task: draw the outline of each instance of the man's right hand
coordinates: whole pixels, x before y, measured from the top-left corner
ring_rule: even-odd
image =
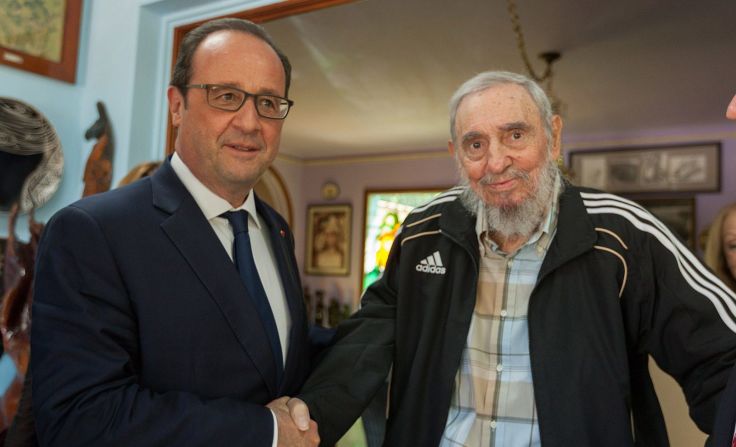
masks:
[[[284,396],[269,403],[267,407],[273,411],[277,419],[278,431],[278,446],[290,447],[309,446],[318,446],[320,440],[316,423],[309,418],[309,412],[305,403],[299,399]]]

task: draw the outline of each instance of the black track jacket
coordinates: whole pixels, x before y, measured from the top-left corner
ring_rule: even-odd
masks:
[[[543,447],[596,446],[668,446],[663,419],[647,368],[648,354],[682,386],[694,420],[704,432],[710,432],[719,397],[736,357],[736,297],[683,246],[661,222],[635,203],[611,194],[567,185],[560,198],[557,232],[546,255],[529,303],[528,318],[533,384]],[[405,221],[390,254],[385,274],[363,296],[361,310],[339,327],[336,342],[304,386],[302,394],[319,426],[324,445],[333,445],[359,415],[391,370],[386,446],[437,446],[444,430],[452,393],[476,298],[479,261],[475,219],[459,202],[460,188],[453,188],[413,211]],[[445,270],[428,271],[419,262],[438,251]]]

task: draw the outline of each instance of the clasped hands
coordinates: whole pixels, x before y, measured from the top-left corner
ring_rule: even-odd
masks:
[[[266,405],[276,416],[278,428],[278,446],[318,446],[320,440],[316,422],[310,419],[308,407],[304,402],[297,398],[291,398],[286,395],[273,401]]]

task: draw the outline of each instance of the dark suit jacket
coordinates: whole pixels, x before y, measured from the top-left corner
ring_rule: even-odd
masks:
[[[715,447],[731,447],[734,434],[734,428],[736,425],[736,368],[733,368],[726,389],[722,392],[711,437],[712,443],[708,446]]]
[[[211,446],[220,445],[271,446],[273,430],[272,414],[263,405],[282,395],[294,395],[301,386],[309,369],[307,325],[291,234],[284,219],[258,199],[257,209],[267,226],[291,316],[288,354],[282,384],[276,383],[276,367],[263,326],[235,268],[198,206],[167,161],[154,175],[117,190],[86,198],[58,212],[48,223],[40,245],[33,308],[32,343],[33,399],[40,445],[79,446]]]

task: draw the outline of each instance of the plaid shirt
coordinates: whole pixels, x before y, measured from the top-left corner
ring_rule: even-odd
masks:
[[[480,242],[481,261],[476,302],[466,345],[455,381],[455,388],[441,445],[442,447],[539,446],[540,440],[531,373],[527,314],[529,299],[548,248],[556,230],[557,214],[557,201],[555,200],[542,227],[518,250],[510,255],[503,253],[482,229],[484,225],[483,213],[478,213],[476,228]],[[555,186],[555,198],[560,188],[559,178]]]

